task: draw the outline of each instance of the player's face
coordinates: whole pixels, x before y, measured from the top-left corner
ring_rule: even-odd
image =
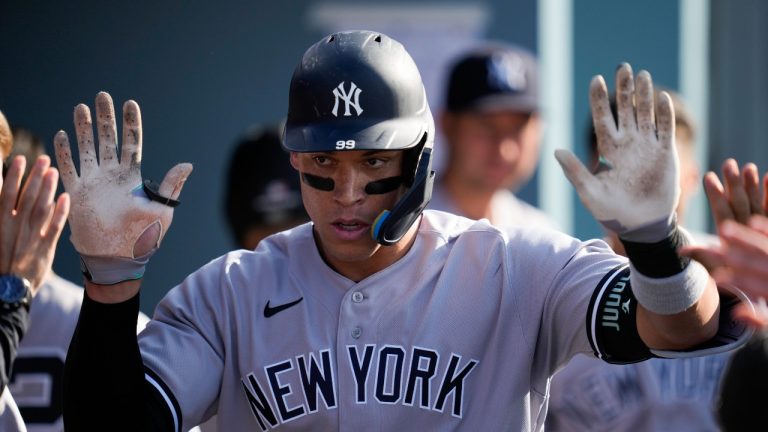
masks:
[[[699,187],[701,180],[700,170],[696,158],[693,146],[693,138],[690,130],[684,126],[683,127],[677,126],[675,136],[680,165],[680,180],[681,194],[677,209],[678,218],[682,221],[684,218],[687,204]]]
[[[533,114],[513,112],[447,114],[443,119],[443,129],[451,152],[449,166],[451,173],[460,181],[479,191],[490,192],[500,188],[518,188],[528,180],[535,169],[539,154],[540,126],[539,116]]]
[[[303,203],[314,225],[314,232],[324,258],[336,271],[352,279],[361,279],[387,266],[396,260],[404,253],[400,244],[383,248],[371,237],[370,230],[377,216],[385,209],[391,209],[404,190],[403,186],[393,191],[381,194],[367,194],[364,187],[371,182],[401,175],[403,151],[343,151],[339,152],[305,153],[291,153],[291,164],[300,172],[327,179],[333,180],[333,191],[322,190],[302,182],[301,186]]]

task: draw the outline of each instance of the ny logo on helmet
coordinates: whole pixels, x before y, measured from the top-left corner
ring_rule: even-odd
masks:
[[[333,91],[335,98],[334,106],[331,113],[335,116],[338,116],[339,99],[343,100],[345,104],[344,116],[351,116],[350,107],[354,108],[358,117],[363,111],[359,104],[359,96],[362,91],[354,82],[349,82],[351,83],[348,94],[344,89],[344,82],[342,81]],[[354,103],[352,100],[354,97]]]

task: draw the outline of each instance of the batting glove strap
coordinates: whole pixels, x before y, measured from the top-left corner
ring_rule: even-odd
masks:
[[[150,252],[142,256],[135,258],[93,256],[80,254],[81,271],[88,280],[96,284],[103,285],[112,285],[129,280],[134,280],[142,278],[145,271],[145,267],[152,255],[156,252],[157,248],[153,248]]]
[[[631,270],[630,275],[634,294],[638,302],[651,312],[664,315],[670,315],[682,312],[695,304],[703,293],[707,285],[708,273],[702,265],[692,260],[683,271],[675,275],[663,278],[653,278],[644,275],[633,267],[631,262],[630,266]]]
[[[662,241],[673,233],[677,226],[677,220],[676,215],[674,213],[666,217],[642,225],[631,229],[624,227],[617,221],[600,221],[605,227],[618,234],[620,239],[624,241],[628,241],[640,243],[654,243]]]

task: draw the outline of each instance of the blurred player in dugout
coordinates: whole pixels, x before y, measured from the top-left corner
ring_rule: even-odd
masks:
[[[438,175],[429,208],[458,214],[474,219],[486,218],[493,224],[503,229],[510,226],[522,225],[557,228],[556,222],[544,213],[513,195],[533,176],[539,157],[543,126],[539,113],[538,76],[537,60],[531,53],[519,47],[494,42],[477,47],[461,55],[451,67],[445,97],[445,108],[439,120],[444,139],[441,149],[447,154],[445,167]]]
[[[276,125],[252,128],[239,142],[231,157],[228,168],[225,195],[225,208],[227,221],[237,246],[244,249],[254,249],[262,239],[276,232],[282,231],[308,221],[308,217],[304,209],[300,193],[299,178],[290,164],[288,154],[281,148],[280,127]]]

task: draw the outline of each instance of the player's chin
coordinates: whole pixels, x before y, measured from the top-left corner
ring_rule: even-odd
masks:
[[[334,261],[348,263],[362,263],[374,256],[380,245],[372,239],[369,240],[353,242],[326,242],[323,246],[324,253]]]

